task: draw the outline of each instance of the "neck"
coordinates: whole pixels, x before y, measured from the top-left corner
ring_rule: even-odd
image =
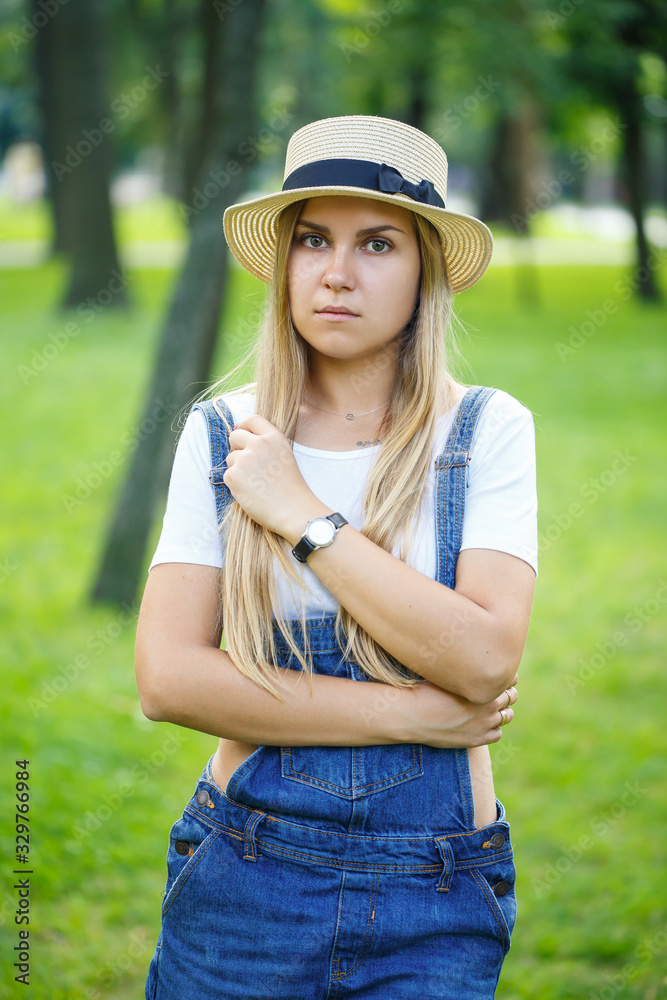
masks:
[[[325,359],[328,364],[310,364],[303,395],[314,406],[339,414],[358,414],[374,411],[369,417],[380,415],[379,411],[390,404],[396,377],[396,366],[385,357],[351,364],[337,363],[337,359]]]

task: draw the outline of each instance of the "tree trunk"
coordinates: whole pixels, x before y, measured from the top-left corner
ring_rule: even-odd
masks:
[[[113,230],[109,193],[112,153],[112,133],[116,125],[105,94],[106,70],[103,17],[104,8],[100,0],[80,0],[77,4],[64,4],[40,31],[45,32],[41,64],[42,106],[48,136],[47,167],[59,233],[56,244],[68,254],[71,267],[68,286],[63,302],[63,307],[74,307],[86,300],[96,308],[126,303],[126,283],[121,276]]]
[[[43,152],[46,169],[46,197],[51,210],[52,226],[51,244],[49,254],[53,255],[64,251],[64,225],[62,219],[62,185],[57,182],[52,171],[48,167],[54,160],[62,145],[59,141],[58,128],[58,90],[59,82],[54,66],[56,55],[54,48],[56,43],[55,18],[48,18],[47,22],[37,31],[32,52],[32,63],[38,85],[39,103],[39,139]],[[39,0],[32,0],[31,8],[33,17],[39,8]]]
[[[245,0],[221,20],[216,30],[217,45],[209,50],[213,80],[211,129],[208,134],[208,147],[188,211],[191,222],[191,236],[187,257],[170,305],[138,436],[139,443],[112,522],[100,569],[90,597],[94,601],[132,602],[136,595],[147,542],[157,501],[165,494],[173,458],[172,417],[188,403],[209,378],[225,285],[227,252],[221,221],[225,207],[237,201],[244,190],[245,170],[230,174],[225,169],[233,159],[238,164],[239,148],[250,128],[256,128],[255,92],[259,41],[266,0]],[[218,6],[222,14],[224,2]]]
[[[533,260],[530,223],[535,214],[550,203],[543,198],[548,192],[537,189],[538,165],[534,139],[538,124],[537,109],[527,101],[521,109],[503,112],[496,123],[490,151],[484,171],[480,215],[484,222],[495,221],[508,224],[522,240],[514,246],[516,261],[515,271],[517,295],[522,306],[536,308],[541,304],[537,270]]]
[[[655,279],[655,274],[650,262],[650,249],[644,227],[645,202],[643,176],[643,149],[641,115],[641,102],[637,94],[637,100],[622,107],[622,120],[626,126],[623,131],[622,146],[622,158],[628,195],[628,204],[636,226],[637,269],[636,274],[636,288],[638,297],[647,301],[661,301],[662,297]]]

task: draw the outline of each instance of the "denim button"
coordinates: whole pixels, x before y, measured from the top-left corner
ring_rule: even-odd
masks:
[[[491,887],[496,897],[501,897],[505,895],[510,891],[511,887],[509,883],[503,879]]]
[[[498,849],[502,848],[505,844],[505,836],[501,833],[495,833],[490,839],[490,843],[493,848]]]
[[[189,844],[185,841],[181,840],[177,840],[174,845],[176,850],[177,854],[181,855],[185,855],[189,853]]]
[[[201,806],[209,804],[210,798],[209,793],[205,790],[201,790],[196,793],[196,800],[197,804]]]

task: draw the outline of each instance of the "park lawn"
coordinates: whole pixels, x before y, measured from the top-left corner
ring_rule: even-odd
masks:
[[[493,751],[498,793],[507,806],[517,858],[518,923],[497,996],[503,1000],[524,998],[660,1000],[667,981],[667,915],[664,896],[665,615],[667,584],[663,555],[662,416],[665,380],[664,311],[624,299],[624,271],[609,267],[553,267],[536,274],[540,303],[521,306],[516,272],[499,266],[459,300],[466,382],[502,386],[535,413],[540,503],[540,568],[533,618],[522,667],[517,717]],[[63,338],[67,317],[50,311],[64,280],[60,263],[0,273],[5,328],[2,373],[6,434],[3,481],[1,628],[6,639],[4,695],[0,709],[3,743],[2,794],[11,798],[15,759],[30,757],[32,845],[32,997],[54,1000],[139,998],[158,932],[168,832],[186,802],[215,741],[208,736],[145,720],[139,708],[133,673],[134,628],[140,594],[134,607],[89,606],[88,598],[116,495],[125,474],[172,273],[160,270],[133,271],[131,312],[101,315]],[[13,817],[5,812],[2,837],[5,881],[0,904],[1,998],[17,996],[10,957],[17,941],[11,873]],[[235,268],[224,328],[234,336],[245,314],[262,302],[262,285]],[[161,510],[145,558],[146,570],[159,533]],[[215,370],[229,363],[221,344]]]

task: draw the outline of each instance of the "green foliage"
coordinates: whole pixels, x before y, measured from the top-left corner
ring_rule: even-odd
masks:
[[[469,381],[498,385],[520,398],[535,414],[538,448],[541,549],[535,608],[521,675],[516,718],[493,753],[498,793],[507,806],[517,854],[519,918],[497,996],[506,1000],[661,997],[667,971],[667,944],[664,893],[665,614],[664,513],[662,406],[665,380],[664,312],[624,300],[614,287],[624,272],[614,267],[546,268],[537,273],[543,306],[533,311],[519,309],[514,270],[493,266],[478,286],[461,296],[457,307],[467,331],[463,346]],[[4,577],[0,589],[0,627],[7,643],[0,725],[3,736],[2,801],[12,802],[13,760],[26,756],[31,759],[33,881],[31,996],[39,1000],[139,997],[157,936],[169,825],[180,813],[215,741],[200,734],[146,721],[139,708],[132,666],[135,609],[93,608],[86,602],[112,506],[128,463],[124,436],[133,432],[172,274],[165,271],[135,271],[133,312],[116,316],[99,315],[25,382],[20,373],[62,328],[63,319],[48,312],[62,278],[59,264],[0,273],[6,330],[1,379],[6,435],[2,531]],[[6,879],[0,900],[1,998],[15,996],[10,956],[16,939],[13,884]],[[235,267],[224,328],[232,333],[263,297],[263,286]],[[562,361],[557,349],[612,297],[619,305]],[[1,831],[5,876],[13,853],[13,816],[6,811]],[[125,457],[98,484],[89,475],[116,450]],[[63,495],[75,495],[79,479],[91,492],[68,510]],[[160,531],[156,522],[146,567]]]

